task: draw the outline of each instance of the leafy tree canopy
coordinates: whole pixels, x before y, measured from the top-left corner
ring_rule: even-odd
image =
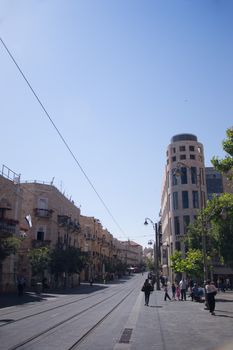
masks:
[[[182,273],[184,272],[191,276],[195,277],[199,277],[202,275],[203,271],[203,256],[202,252],[198,249],[191,249],[187,252],[186,257],[182,257],[182,253],[179,251],[175,251],[171,258],[172,265],[171,266],[174,271],[178,273]]]
[[[34,276],[39,276],[43,279],[44,271],[48,268],[50,259],[49,254],[49,248],[47,247],[39,247],[41,248],[36,248],[31,250],[29,253],[29,257],[32,268],[32,272]]]
[[[81,271],[85,266],[88,260],[88,258],[86,254],[82,252],[79,248],[73,247],[66,247],[68,248],[64,249],[61,247],[57,247],[51,252],[50,257],[50,266],[52,273],[59,273],[63,272],[72,273],[80,273]]]
[[[227,154],[224,159],[220,159],[216,156],[214,156],[211,160],[212,163],[216,170],[222,173],[225,173],[229,179],[233,179],[233,127],[227,129],[226,133],[227,137],[226,138],[222,143],[223,149]]]
[[[199,215],[193,224],[189,225],[187,239],[186,241],[189,248],[198,249],[202,250],[202,238],[204,233],[206,237],[206,247],[207,259],[210,261],[218,259],[221,262],[231,265],[233,264],[233,194],[225,193],[220,196],[215,196],[212,200],[207,202],[207,206]]]
[[[12,254],[15,254],[19,248],[22,240],[19,238],[14,237],[10,237],[5,239],[0,239],[0,263],[2,263],[6,258],[7,257]]]

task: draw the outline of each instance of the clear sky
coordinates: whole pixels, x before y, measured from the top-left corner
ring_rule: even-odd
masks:
[[[181,133],[193,133],[204,146],[206,166],[211,166],[210,159],[215,155],[223,157],[222,142],[226,135],[226,129],[233,126],[233,2],[229,0],[156,0],[0,0],[0,35],[27,78],[96,190],[108,208],[118,224],[114,221],[77,165],[0,42],[0,109],[1,141],[0,164],[4,164],[21,175],[21,181],[31,180],[50,181],[55,177],[54,184],[80,207],[82,215],[95,216],[117,239],[131,239],[145,246],[149,239],[153,239],[153,227],[143,225],[146,216],[157,222],[159,218],[162,179],[166,160],[166,149],[173,135]]]

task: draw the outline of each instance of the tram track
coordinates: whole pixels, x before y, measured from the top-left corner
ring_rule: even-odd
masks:
[[[134,290],[131,290],[127,295],[108,312],[93,326],[77,340],[76,341],[73,345],[66,349],[67,350],[76,350],[78,349],[80,344],[89,336],[91,335],[93,331],[97,328],[113,313],[131,294]]]
[[[44,336],[48,335],[50,332],[55,330],[62,326],[76,318],[86,313],[95,308],[101,304],[112,298],[118,294],[123,293],[122,292],[117,292],[84,309],[74,314],[59,322],[58,322],[44,330],[35,334],[32,336],[8,348],[8,350],[13,350],[20,349],[25,347],[25,345],[27,349],[31,342],[37,341]],[[91,328],[85,331],[83,335],[72,344],[67,350],[73,350],[78,349],[79,344],[86,338],[117,308],[121,305],[134,290],[135,289],[131,289],[127,294],[122,297],[119,302],[118,302],[105,314],[96,322],[94,326],[90,327]]]
[[[39,315],[50,312],[51,311],[76,303],[88,299],[92,297],[96,297],[97,293],[100,294],[103,292],[98,292],[96,293],[82,298],[76,299],[60,305],[55,306],[51,308],[25,316],[15,320],[10,321],[1,325],[0,324],[0,328],[3,327],[7,326],[10,324],[14,323]],[[6,314],[1,314],[1,318],[4,316],[9,315],[9,313],[4,313]],[[115,292],[117,293],[113,293],[112,297],[113,296],[119,293],[120,292]],[[10,314],[12,314],[11,312]]]

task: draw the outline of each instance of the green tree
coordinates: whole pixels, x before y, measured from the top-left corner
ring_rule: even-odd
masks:
[[[189,248],[203,250],[202,241],[203,234],[205,234],[206,240],[206,248],[207,260],[210,264],[212,260],[223,262],[229,265],[233,265],[233,195],[231,194],[225,193],[220,196],[215,196],[212,200],[207,202],[207,206],[198,216],[193,224],[189,225],[186,242]]]
[[[7,257],[12,254],[16,254],[16,253],[20,246],[22,241],[20,238],[12,237],[8,237],[10,238],[0,239],[0,264],[2,264],[2,263],[6,258]]]
[[[233,127],[227,129],[226,133],[227,137],[226,138],[222,143],[223,149],[226,153],[226,155],[224,159],[220,159],[216,156],[214,156],[211,160],[212,163],[216,170],[222,173],[225,173],[229,179],[233,179]]]
[[[174,272],[179,273],[186,273],[190,276],[194,277],[199,278],[202,276],[203,270],[203,256],[202,252],[198,249],[191,249],[187,252],[186,257],[182,257],[182,252],[178,251],[175,251],[171,258],[172,265],[171,266]]]
[[[69,274],[76,273],[80,273],[83,268],[84,268],[88,261],[88,259],[87,254],[83,253],[79,248],[73,247],[66,247],[68,248],[64,249],[61,247],[56,247],[55,249],[51,251],[50,258],[50,266],[51,272],[56,274],[64,272]]]
[[[42,280],[43,280],[44,276],[44,271],[48,269],[49,265],[50,258],[49,253],[49,248],[47,247],[39,247],[41,248],[37,248],[30,250],[29,254],[30,264],[31,262],[32,272],[33,276],[38,277]]]
[[[154,269],[154,260],[150,257],[146,257],[145,260],[146,266],[149,271],[153,271]]]

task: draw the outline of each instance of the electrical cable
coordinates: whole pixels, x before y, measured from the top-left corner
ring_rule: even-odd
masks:
[[[75,162],[78,166],[86,179],[91,187],[92,188],[104,207],[114,222],[123,234],[126,236],[124,231],[118,223],[100,195],[97,191],[86,173],[76,157],[65,139],[62,135],[44,106],[37,94],[23,72],[5,43],[1,37],[0,36],[0,40],[3,46],[8,54],[20,73],[26,83],[34,96],[44,112],[51,123],[58,134],[60,138],[71,155]]]

